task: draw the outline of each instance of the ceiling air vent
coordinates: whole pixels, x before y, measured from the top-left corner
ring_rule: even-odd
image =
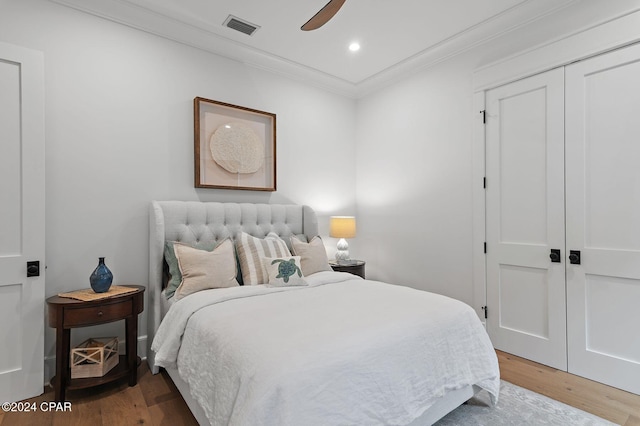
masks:
[[[243,20],[230,14],[223,24],[225,26],[248,35],[251,36],[256,31],[260,28],[260,27],[247,21]]]

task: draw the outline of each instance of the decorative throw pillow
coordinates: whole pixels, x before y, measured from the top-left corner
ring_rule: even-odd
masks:
[[[275,233],[271,232],[263,239],[254,237],[243,232],[236,237],[236,248],[244,285],[255,285],[268,283],[268,274],[260,259],[263,257],[281,257],[292,256],[284,241],[280,238]]]
[[[233,287],[239,285],[236,279],[236,266],[233,242],[229,239],[224,239],[213,251],[199,250],[189,246],[178,243],[174,244],[174,249],[182,276],[182,281],[175,293],[176,301],[188,295],[205,289]]]
[[[278,287],[293,286],[305,286],[309,284],[304,280],[300,265],[300,256],[286,256],[279,258],[262,258],[261,260],[268,273],[268,285]]]
[[[294,254],[301,257],[301,267],[303,275],[307,276],[320,271],[328,271],[332,270],[329,264],[324,244],[319,236],[315,236],[309,243],[302,241],[296,237],[291,237],[291,243]]]
[[[180,271],[177,258],[175,254],[174,245],[177,242],[171,241],[166,241],[164,249],[164,258],[168,267],[169,279],[166,287],[165,294],[167,299],[171,298],[182,281],[182,275]],[[191,247],[203,250],[212,251],[218,244],[214,242],[208,242],[203,244],[197,244]]]

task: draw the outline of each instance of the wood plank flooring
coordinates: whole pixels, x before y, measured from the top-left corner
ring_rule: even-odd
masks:
[[[629,426],[640,426],[640,396],[611,387],[509,354],[497,351],[501,374],[501,378],[506,381],[531,390],[598,416],[620,425]]]
[[[169,376],[164,371],[160,374],[152,375],[144,361],[138,369],[138,385],[129,387],[126,380],[82,390],[67,391],[67,398],[71,403],[71,412],[44,412],[39,409],[32,413],[4,413],[0,410],[0,426],[114,426],[141,425],[168,426],[195,426],[197,423]],[[54,401],[53,389],[47,387],[43,395],[26,401],[35,402],[38,409],[42,402]]]
[[[68,391],[66,396],[71,403],[72,412],[38,411],[30,413],[0,412],[0,426],[7,426],[108,426],[148,425],[161,426],[189,426],[197,424],[184,401],[166,373],[152,375],[148,368],[144,361],[139,370],[138,384],[134,387],[128,387],[126,380],[86,390]],[[640,426],[640,396],[626,392],[498,351],[501,373],[503,379],[604,418],[623,426]],[[39,406],[43,402],[53,401],[53,389],[47,388],[42,396],[26,400]]]

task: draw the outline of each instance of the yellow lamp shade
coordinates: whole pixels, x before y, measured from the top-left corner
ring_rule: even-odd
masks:
[[[351,216],[332,216],[330,219],[330,236],[336,238],[352,238],[356,236],[356,222],[355,217]]]

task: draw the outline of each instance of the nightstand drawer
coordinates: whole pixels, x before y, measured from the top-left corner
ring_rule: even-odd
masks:
[[[97,324],[122,319],[132,313],[132,301],[131,299],[120,302],[93,307],[77,308],[69,308],[64,310],[64,327],[68,327],[77,326]]]

